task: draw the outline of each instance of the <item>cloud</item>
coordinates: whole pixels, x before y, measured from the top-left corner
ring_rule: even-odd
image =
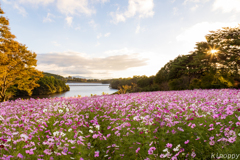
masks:
[[[109,32],[105,34],[104,37],[109,37],[111,33]]]
[[[56,0],[19,0],[19,3],[30,3],[36,5],[40,4],[47,5],[54,2]]]
[[[238,23],[236,22],[227,23],[217,22],[213,23],[205,22],[200,22],[202,23],[198,23],[190,27],[185,29],[182,33],[177,36],[176,39],[178,42],[182,42],[184,46],[188,52],[192,50],[197,42],[206,41],[205,36],[210,33],[208,32],[211,31],[215,31],[222,28],[223,27],[234,27],[238,26]]]
[[[81,28],[82,27],[79,26],[75,27],[75,30],[81,30]]]
[[[144,28],[139,25],[136,27],[135,33],[137,34],[141,32],[144,32],[145,30],[145,28]]]
[[[109,0],[92,0],[92,2],[97,3],[101,2],[99,3],[105,3],[111,1]]]
[[[225,13],[234,11],[236,12],[240,12],[240,1],[238,0],[215,0],[213,6],[213,11],[220,9]]]
[[[68,25],[71,26],[73,18],[74,17],[67,16],[65,19]]]
[[[153,12],[154,5],[153,0],[129,0],[128,3],[128,8],[125,12],[121,13],[118,13],[119,7],[117,11],[118,12],[112,12],[109,14],[113,17],[113,21],[111,22],[116,23],[123,22],[127,19],[125,18],[130,18],[136,16],[137,14],[139,18],[143,18],[152,17],[154,14],[154,10]]]
[[[13,8],[17,9],[21,15],[26,16],[27,14],[26,10],[22,7],[20,6],[16,3],[14,3],[13,6]]]
[[[178,9],[179,8],[175,7],[173,9],[173,14],[176,15],[178,14]]]
[[[48,12],[47,17],[44,17],[43,22],[53,22],[52,18],[56,17],[52,14],[50,12],[49,14]]]
[[[53,44],[58,47],[59,46],[61,45],[57,42],[56,41],[52,41],[52,45]]]
[[[88,22],[90,26],[91,27],[95,29],[95,27],[96,29],[98,25],[96,24],[94,20],[92,20]]]
[[[196,5],[192,7],[191,6],[191,11],[194,11],[200,6]]]
[[[100,46],[100,42],[96,42],[98,43],[94,46],[96,47]]]
[[[108,56],[100,58],[96,57],[89,57],[84,54],[75,52],[64,52],[62,53],[57,53],[39,54],[37,55],[38,65],[38,69],[47,72],[62,74],[66,75],[73,74],[86,74],[97,73],[115,71],[121,71],[129,69],[129,68],[145,66],[147,64],[146,59],[143,59],[139,58],[139,54],[135,53],[130,54],[116,55]]]
[[[100,32],[97,36],[97,40],[98,39],[102,37],[102,34]]]
[[[210,0],[186,0],[182,3],[185,5],[190,2],[193,3],[205,3],[209,1]]]
[[[112,22],[116,24],[120,22],[125,22],[126,21],[126,17],[125,19],[124,15],[112,12],[110,14],[113,18],[114,19],[110,22]]]
[[[141,28],[140,25],[138,25],[135,32],[137,35],[139,33]]]
[[[13,8],[18,10],[21,15],[26,16],[27,14],[26,10],[22,7],[15,1],[2,0],[3,3],[13,6]]]
[[[90,15],[96,13],[95,9],[90,7],[88,3],[88,0],[58,0],[57,2],[57,6],[59,10],[63,13],[67,15],[82,14]]]

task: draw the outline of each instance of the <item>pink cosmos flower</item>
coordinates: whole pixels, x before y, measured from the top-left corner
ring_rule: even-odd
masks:
[[[17,156],[19,158],[23,158],[23,156],[20,152]]]
[[[236,141],[236,138],[232,137],[231,137],[227,140],[231,143],[232,143]]]
[[[193,151],[191,155],[193,158],[196,156],[195,152]]]
[[[31,155],[35,154],[34,153],[32,149],[28,150],[25,151],[25,152]]]
[[[197,125],[193,124],[192,123],[191,128],[195,128],[196,126]]]
[[[168,148],[172,148],[172,144],[171,143],[167,143],[166,146]]]
[[[47,149],[46,148],[43,152],[48,155],[51,155],[52,154],[51,150]]]
[[[177,156],[176,158],[175,156],[170,159],[172,160],[177,160]]]
[[[160,158],[164,158],[165,156],[166,155],[162,154],[161,153]]]
[[[150,155],[154,153],[152,152],[156,150],[156,148],[155,147],[151,147],[148,151],[149,156]]]
[[[95,134],[92,136],[94,139],[98,137],[98,136],[99,135]]]
[[[210,141],[209,143],[210,145],[214,145],[216,143],[214,141]]]
[[[212,141],[214,139],[214,135],[213,137],[208,138]]]
[[[94,157],[99,157],[99,151],[95,151],[95,153]]]
[[[188,140],[183,143],[187,144],[189,143],[189,140]]]
[[[140,149],[140,147],[138,147],[136,151],[136,153],[138,153]]]

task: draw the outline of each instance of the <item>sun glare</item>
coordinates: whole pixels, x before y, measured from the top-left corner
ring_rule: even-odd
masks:
[[[212,54],[216,54],[218,51],[219,50],[213,49],[209,52]]]

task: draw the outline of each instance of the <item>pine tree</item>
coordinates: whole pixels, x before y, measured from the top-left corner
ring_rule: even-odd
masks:
[[[0,101],[7,101],[10,97],[14,95],[14,90],[18,89],[27,91],[30,96],[32,91],[35,87],[39,86],[36,82],[39,78],[43,76],[42,73],[35,68],[37,64],[36,55],[34,52],[29,51],[25,45],[21,44],[14,39],[17,37],[10,32],[9,25],[9,21],[3,16],[4,12],[0,7],[0,15],[1,13],[0,20]]]

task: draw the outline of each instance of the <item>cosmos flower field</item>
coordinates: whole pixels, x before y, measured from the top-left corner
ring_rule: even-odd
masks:
[[[193,90],[183,91],[149,92],[115,95],[106,95],[89,97],[75,98],[37,99],[11,101],[0,103],[0,155],[1,159],[35,159],[39,160],[68,159],[88,160],[117,159],[142,159],[146,160],[159,159],[192,159],[221,158],[221,154],[240,154],[240,94],[239,90],[224,89],[222,90]]]

